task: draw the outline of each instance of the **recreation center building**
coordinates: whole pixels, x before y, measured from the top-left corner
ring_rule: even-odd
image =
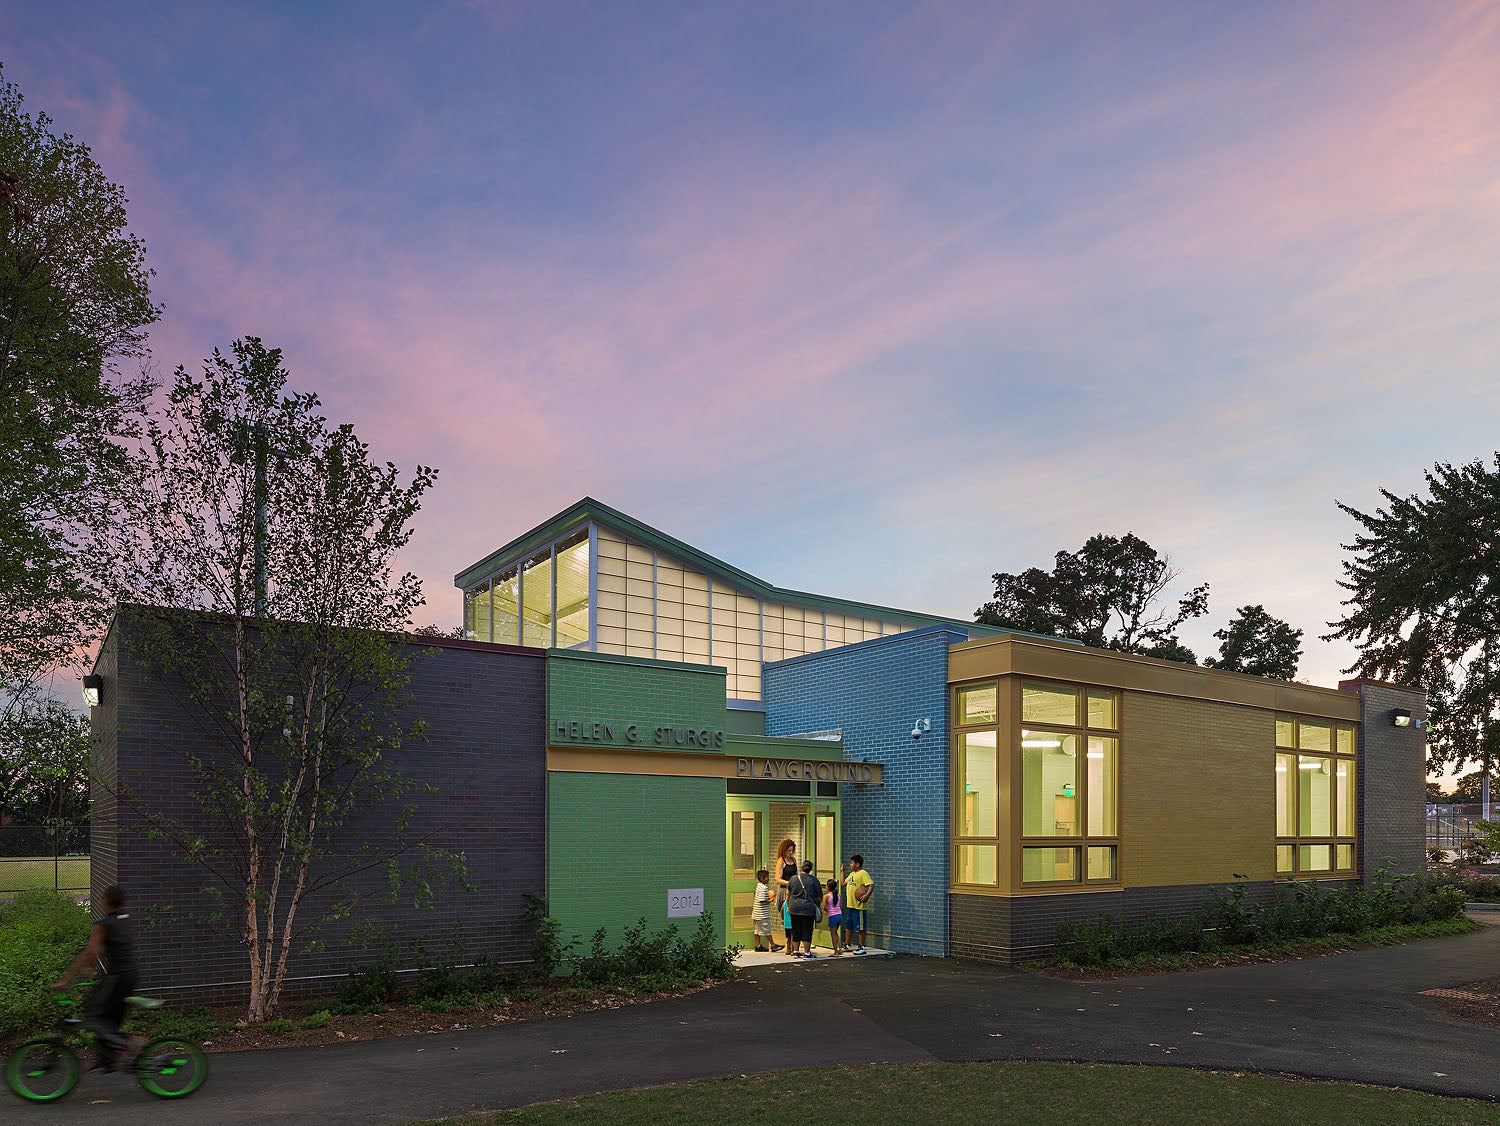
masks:
[[[1420,690],[1360,679],[1324,689],[1092,648],[1071,641],[777,587],[588,497],[456,574],[464,601],[464,640],[418,637],[412,692],[429,737],[394,764],[433,787],[422,808],[439,845],[464,852],[476,893],[445,896],[433,912],[378,906],[375,918],[432,949],[454,931],[502,962],[529,957],[524,895],[542,892],[565,933],[586,938],[601,926],[614,938],[643,916],[653,927],[710,913],[725,942],[750,945],[754,877],[788,836],[825,881],[855,852],[874,876],[869,945],[901,952],[1010,962],[1045,950],[1063,920],[1189,910],[1242,876],[1258,898],[1284,880],[1367,881],[1381,864],[1416,872],[1423,867],[1424,698]],[[214,947],[182,922],[192,914],[190,869],[110,795],[129,775],[179,778],[202,738],[163,690],[131,667],[128,614],[119,614],[98,660],[106,688],[93,714],[103,773],[96,799],[94,884],[122,881],[147,900],[172,906],[160,930],[200,955],[192,983],[164,955],[156,969],[186,990],[230,983],[244,952]],[[343,972],[349,955],[312,954],[310,979]]]

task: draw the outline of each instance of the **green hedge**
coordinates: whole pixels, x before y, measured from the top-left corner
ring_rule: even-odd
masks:
[[[90,921],[88,910],[69,897],[46,891],[30,891],[0,905],[0,1038],[13,1039],[48,1027],[55,1021],[56,1007],[49,987],[67,968],[88,940]]]
[[[1369,886],[1352,886],[1331,890],[1318,882],[1293,880],[1275,886],[1268,904],[1247,902],[1248,885],[1242,882],[1218,894],[1201,908],[1184,917],[1151,915],[1128,923],[1111,915],[1058,926],[1056,957],[1080,965],[1093,965],[1144,956],[1218,952],[1225,949],[1313,939],[1333,934],[1354,936],[1387,927],[1419,925],[1462,916],[1466,895],[1451,885],[1419,875],[1393,875],[1383,866]]]

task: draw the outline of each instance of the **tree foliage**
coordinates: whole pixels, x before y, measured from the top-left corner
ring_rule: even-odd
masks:
[[[1500,514],[1500,458],[1491,466],[1479,460],[1460,466],[1440,462],[1424,475],[1428,492],[1402,497],[1382,488],[1383,506],[1368,514],[1343,503],[1337,505],[1360,526],[1343,564],[1346,611],[1324,640],[1347,640],[1361,651],[1349,671],[1365,676],[1417,685],[1427,689],[1429,714],[1428,760],[1430,773],[1495,762],[1500,746]]]
[[[69,135],[55,135],[49,117],[24,113],[20,91],[0,75],[0,181],[6,206],[0,207],[0,537],[0,714],[35,706],[40,679],[60,662],[77,659],[108,613],[106,593],[91,565],[90,547],[99,524],[112,516],[105,487],[125,466],[120,438],[131,433],[150,388],[149,379],[122,377],[119,365],[145,357],[145,331],[160,313],[151,298],[143,244],[127,232],[124,190],[108,180],[86,146]]]
[[[1475,770],[1455,778],[1452,795],[1444,800],[1453,803],[1476,804],[1481,801],[1483,770]],[[1492,774],[1490,779],[1491,801],[1500,796],[1500,779]]]
[[[1179,574],[1168,559],[1131,532],[1122,537],[1100,534],[1090,537],[1077,552],[1058,551],[1052,571],[1032,568],[1018,574],[996,573],[994,599],[975,610],[980,623],[1075,639],[1091,646],[1150,655],[1195,664],[1196,656],[1179,641],[1175,632],[1186,621],[1207,612],[1208,584],[1195,587],[1173,605],[1164,596]]]
[[[1288,623],[1269,614],[1261,604],[1242,606],[1227,626],[1213,634],[1221,643],[1219,657],[1205,659],[1205,666],[1263,677],[1289,681],[1295,678],[1300,660],[1302,631],[1294,628]]]
[[[0,720],[0,806],[17,824],[41,824],[55,819],[77,824],[87,819],[91,754],[90,719],[42,693],[24,699]]]
[[[292,954],[355,909],[357,876],[388,868],[397,882],[425,860],[422,837],[412,831],[410,796],[423,787],[390,767],[389,753],[424,732],[405,712],[411,652],[396,635],[423,600],[417,577],[393,572],[393,559],[412,534],[410,524],[436,471],[419,466],[409,484],[392,463],[376,463],[350,426],[329,426],[314,395],[289,393],[280,353],[253,338],[235,342],[229,356],[215,351],[197,379],[178,369],[163,413],[152,419],[122,504],[126,515],[114,544],[120,586],[137,604],[123,614],[122,641],[200,724],[206,747],[192,762],[198,816],[184,821],[166,815],[127,778],[120,784],[153,827],[211,875],[223,909],[216,919],[245,944],[249,961],[248,1020],[257,1024],[276,1012]],[[383,832],[362,840],[356,819],[383,809]]]

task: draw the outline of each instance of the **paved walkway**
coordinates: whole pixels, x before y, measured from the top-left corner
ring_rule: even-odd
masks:
[[[1470,935],[1304,961],[1101,983],[1060,982],[998,967],[911,957],[822,959],[796,966],[762,965],[740,980],[696,995],[615,1010],[459,1033],[320,1047],[214,1055],[208,1085],[183,1104],[156,1103],[123,1077],[87,1077],[65,1103],[29,1114],[52,1122],[169,1123],[394,1123],[699,1077],[821,1065],[895,1061],[1038,1059],[1163,1064],[1285,1072],[1500,1100],[1500,1030],[1449,1020],[1420,992],[1500,975],[1500,926]]]

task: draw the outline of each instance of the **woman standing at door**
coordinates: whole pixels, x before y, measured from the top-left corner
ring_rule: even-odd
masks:
[[[803,861],[801,871],[790,880],[788,908],[791,922],[792,957],[815,958],[812,948],[812,941],[822,889],[821,885],[812,874],[812,861]]]
[[[795,852],[795,842],[790,838],[785,838],[777,849],[777,909],[780,914],[787,900],[791,880],[799,874]],[[789,955],[794,955],[796,948],[793,943],[792,932],[789,919],[784,934]]]

